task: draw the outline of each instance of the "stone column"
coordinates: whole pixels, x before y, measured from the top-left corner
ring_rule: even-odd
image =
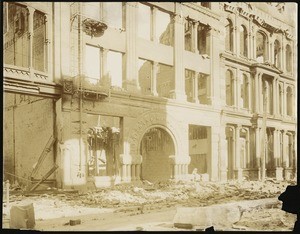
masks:
[[[236,107],[238,110],[242,108],[240,101],[241,103],[241,91],[240,87],[241,83],[241,73],[239,69],[238,68],[236,72],[236,76],[235,80],[236,82],[235,93]]]
[[[173,19],[174,23],[174,48],[173,46],[174,52],[174,70],[175,74],[174,87],[175,85],[174,90],[171,90],[170,93],[171,97],[178,100],[182,100],[182,101],[186,100],[185,87],[185,74],[183,65],[184,43],[184,17],[179,15],[180,9],[179,3],[175,3],[175,7],[179,9],[176,9],[177,14],[175,15]]]
[[[140,171],[141,168],[141,164],[137,164],[134,166],[136,166],[135,170],[136,168],[136,175],[135,173],[136,176],[136,180],[139,181],[140,181],[141,177],[141,169]]]
[[[234,91],[233,99],[233,105],[236,110],[238,107],[238,101],[239,101],[237,96],[237,92],[238,80],[237,73],[235,73],[233,79],[233,93]]]
[[[275,164],[275,170],[276,180],[283,180],[283,170],[280,163],[280,146],[279,131],[280,130],[276,129],[274,131],[274,144],[273,148]]]
[[[198,91],[198,84],[200,77],[199,78],[200,74],[199,72],[195,72],[194,83],[194,99],[196,104],[199,104]]]
[[[272,106],[273,110],[273,116],[277,116],[277,107],[278,103],[277,98],[277,77],[274,77],[272,82],[273,92],[273,100],[272,98],[273,104],[273,108]]]
[[[157,89],[157,74],[158,66],[158,62],[153,62],[153,70],[152,74],[151,87],[151,91],[153,96],[158,96]]]
[[[132,164],[131,167],[131,181],[135,181],[136,179],[136,164]]]
[[[263,74],[259,73],[258,81],[259,87],[259,95],[258,93],[259,97],[258,95],[259,101],[259,113],[263,113],[263,101],[264,103],[263,99],[263,95],[262,90],[263,92],[262,79],[262,75]]]
[[[131,91],[136,91],[138,88],[138,81],[137,83],[138,75],[136,65],[138,61],[137,54],[137,19],[136,21],[137,15],[137,2],[126,2],[126,57],[126,77],[123,81],[123,86],[126,90]]]
[[[28,12],[28,29],[29,47],[29,66],[31,78],[33,75],[33,71],[34,67],[33,60],[33,35],[34,31],[33,26],[34,15],[35,9],[33,7],[29,6],[27,6]]]
[[[159,39],[158,37],[155,23],[157,19],[157,8],[153,7],[155,8],[152,8],[152,19],[150,23],[151,25],[151,37],[152,41],[157,42],[155,43],[159,43]]]
[[[283,101],[282,105],[283,111],[282,113],[284,118],[286,118],[287,114],[287,100],[286,93],[287,95],[286,88],[286,84],[284,81],[283,86]]]
[[[254,97],[255,101],[255,112],[258,113],[260,112],[260,105],[259,101],[260,103],[259,99],[260,101],[259,94],[259,73],[255,73],[254,75],[255,83],[255,99]]]
[[[240,181],[241,179],[242,181],[242,173],[240,157],[241,157],[240,152],[240,134],[241,126],[239,125],[237,125],[235,132],[235,143],[236,141],[235,150],[235,165],[236,177],[234,177]]]

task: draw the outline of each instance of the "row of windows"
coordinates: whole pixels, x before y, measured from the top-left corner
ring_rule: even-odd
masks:
[[[274,42],[272,52],[273,56],[272,59],[269,55],[269,50],[271,50],[271,45],[268,49],[268,40],[267,35],[258,30],[255,39],[256,45],[255,54],[255,58],[259,63],[263,63],[268,61],[274,64],[278,68],[283,69],[282,59],[282,53],[285,53],[285,68],[287,72],[292,72],[292,50],[290,44],[286,44],[284,48],[277,39]],[[249,35],[245,26],[241,25],[238,30],[239,38],[240,42],[240,46],[239,50],[241,55],[245,57],[249,57],[248,50],[248,46],[249,42],[248,39]],[[234,46],[235,42],[234,37],[234,29],[232,21],[229,19],[227,19],[225,45],[225,50],[233,52],[234,50]]]
[[[254,90],[254,81],[249,78],[245,73],[240,79],[240,97],[237,101],[235,97],[237,91],[234,77],[232,71],[228,70],[226,72],[226,105],[231,106],[236,105],[236,102],[239,101],[242,108],[249,109],[253,109],[255,101],[260,97],[255,97]],[[276,96],[274,93],[273,86],[271,79],[263,76],[262,81],[261,93],[263,99],[261,102],[266,98],[266,102],[263,106],[263,110],[270,114],[274,114],[273,106]],[[289,85],[286,89],[286,113],[288,116],[292,116],[295,114],[293,112],[294,96],[292,88]],[[281,116],[284,112],[283,107],[284,100],[283,93],[283,88],[279,83],[278,88],[278,111]],[[251,107],[250,105],[249,100],[253,101]]]

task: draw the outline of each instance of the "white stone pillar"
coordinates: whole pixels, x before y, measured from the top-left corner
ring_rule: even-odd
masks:
[[[140,167],[141,169],[141,164],[137,164],[136,167],[136,180],[139,181],[140,181],[141,177],[141,172]]]
[[[123,164],[122,167],[122,181],[127,181],[127,169],[126,164]]]
[[[136,166],[137,165],[133,164],[131,166],[131,181],[135,181],[136,179]]]
[[[241,126],[239,125],[237,125],[235,133],[235,143],[236,141],[235,150],[235,163],[236,177],[238,180],[242,180],[242,174],[241,163],[240,146],[240,134]]]
[[[272,81],[273,96],[272,100],[273,104],[272,108],[273,110],[272,114],[274,115],[272,116],[277,116],[277,103],[278,105],[277,98],[277,94],[276,83],[277,85],[276,77],[274,77]]]
[[[283,86],[283,101],[282,105],[283,109],[283,117],[286,118],[287,114],[287,94],[286,90],[287,86],[286,88],[286,84],[284,81]]]
[[[157,9],[158,8],[154,7],[151,12],[152,12],[152,19],[150,23],[151,25],[151,30],[150,34],[151,36],[151,40],[157,43],[159,42],[159,38],[157,37],[160,35],[157,35],[156,25],[155,23],[157,20]]]
[[[127,180],[128,182],[131,181],[131,164],[127,164],[126,166],[126,170]]]
[[[183,64],[184,44],[184,17],[178,14],[178,11],[179,13],[181,9],[180,3],[175,3],[175,7],[180,9],[176,9],[177,14],[175,15],[173,19],[174,23],[174,48],[173,46],[174,52],[174,70],[175,74],[174,87],[175,85],[174,90],[171,90],[170,93],[171,97],[175,99],[184,101],[186,100],[185,87],[185,73]]]
[[[238,110],[242,108],[241,101],[241,87],[240,89],[241,85],[241,73],[239,69],[237,69],[236,74],[236,84],[235,93],[236,107]]]
[[[262,75],[260,72],[258,77],[259,89],[259,98],[258,96],[259,100],[259,112],[262,113],[263,113],[263,92],[262,79]]]
[[[136,91],[138,88],[138,81],[137,83],[138,76],[136,64],[138,63],[137,52],[137,18],[137,2],[126,2],[126,57],[126,77],[123,81],[123,87],[129,91]]]

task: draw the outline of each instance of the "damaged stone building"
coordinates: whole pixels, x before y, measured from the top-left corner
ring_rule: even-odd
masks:
[[[3,174],[5,180],[23,185],[32,186],[43,178],[43,183],[60,188],[84,188],[108,186],[118,183],[146,180],[153,182],[170,179],[184,180],[196,169],[199,174],[207,175],[209,181],[244,180],[260,180],[263,175],[281,180],[293,178],[296,173],[297,147],[296,134],[296,76],[297,72],[295,20],[291,10],[296,7],[291,3],[189,2],[4,2],[3,7],[4,64],[3,68],[4,108]]]

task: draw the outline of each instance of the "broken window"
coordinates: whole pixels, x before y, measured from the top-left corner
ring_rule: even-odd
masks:
[[[278,40],[275,40],[274,45],[274,65],[278,68],[280,68],[281,65],[280,60],[281,62],[280,56],[281,58],[281,49],[280,44]]]
[[[257,62],[262,63],[264,63],[267,59],[267,54],[266,47],[267,49],[266,42],[266,36],[260,32],[257,32],[256,35],[256,58]]]
[[[123,77],[122,79],[123,73],[123,54],[119,52],[109,51],[108,50],[107,57],[107,69],[109,80],[111,81],[110,85],[116,87],[122,87]]]
[[[250,157],[250,148],[249,141],[250,143],[249,134],[249,130],[244,128],[243,127],[240,131],[240,151],[241,163],[241,167],[245,169],[247,168],[251,168],[252,167]]]
[[[138,63],[139,69],[138,73],[139,77],[139,84],[142,94],[149,95],[151,94],[152,73],[153,67],[153,63],[150,61],[142,59],[139,58]]]
[[[228,70],[226,72],[226,105],[231,106],[235,105],[234,104],[234,84],[233,75],[232,71]]]
[[[201,74],[198,80],[198,96],[200,104],[209,104],[208,93],[208,89],[209,75]]]
[[[273,91],[272,86],[273,88],[271,81],[269,79],[263,78],[263,85],[262,89],[263,95],[263,99],[264,101],[266,97],[266,105],[263,105],[263,110],[267,112],[268,114],[272,114],[273,112]]]
[[[185,50],[190,51],[192,52],[193,50],[193,24],[191,20],[187,20],[186,18],[184,26],[185,32]]]
[[[34,11],[33,26],[33,65],[34,69],[41,71],[46,71],[46,45],[47,47],[46,40],[46,23],[45,14],[38,11]]]
[[[242,78],[241,79],[241,83],[240,87],[241,97],[240,102],[241,100],[241,106],[246,109],[250,108],[249,107],[249,83],[247,75],[243,74]]]
[[[185,92],[187,97],[187,101],[190,102],[194,102],[195,100],[194,88],[195,72],[187,69],[185,69]]]
[[[197,47],[200,54],[205,54],[209,55],[210,54],[209,49],[209,27],[207,25],[199,24],[198,29],[198,34],[197,36],[198,40]]]
[[[248,50],[247,46],[248,42],[247,36],[248,36],[247,34],[247,30],[245,26],[241,25],[240,28],[240,54],[243,56],[247,57],[247,48]]]
[[[287,115],[289,116],[293,116],[293,95],[291,87],[288,87],[287,90],[286,94],[287,96],[286,101],[287,99],[286,107],[287,105]]]
[[[150,7],[140,3],[138,5],[138,21],[137,19],[138,25],[138,36],[145,39],[150,40],[151,40],[151,9]]]
[[[88,45],[86,45],[85,50],[86,48],[85,55],[85,72],[86,76],[89,80],[89,82],[93,84],[97,84],[100,80],[101,76],[100,65],[100,48],[94,46]]]
[[[125,28],[124,25],[125,25],[123,22],[123,7],[124,7],[122,2],[105,2],[105,7],[106,21],[108,25],[108,26],[119,29],[120,28]]]
[[[158,63],[157,76],[157,90],[158,96],[163,97],[169,98],[170,96],[170,92],[172,89],[173,91],[175,86],[174,81],[174,67],[167,65]]]
[[[88,18],[95,20],[100,21],[102,20],[102,16],[100,8],[100,3],[98,2],[86,2],[84,3],[83,4],[83,15]]]
[[[209,151],[209,147],[208,132],[207,127],[203,126],[195,125],[189,125],[189,154],[191,158],[191,161],[189,165],[188,170],[190,174],[196,169],[198,174],[202,174],[207,173],[207,164]]]
[[[3,18],[5,19],[4,25],[8,25],[6,31],[4,38],[4,63],[22,67],[29,67],[29,42],[30,40],[28,36],[28,19],[29,13],[26,7],[21,5],[9,2],[7,5],[7,17]]]
[[[279,85],[279,114],[282,115],[283,113],[283,108],[282,110],[283,106],[283,92],[282,87],[283,86]]]
[[[119,156],[121,152],[122,145],[121,143],[122,139],[121,134],[121,118],[119,117],[87,114],[87,125],[90,127],[87,131],[88,155],[88,176],[120,176],[121,166]]]
[[[227,21],[225,27],[226,32],[225,43],[225,49],[228,51],[233,52],[233,24],[231,20],[227,19]]]
[[[173,46],[174,42],[174,27],[171,21],[171,17],[170,14],[163,12],[164,11],[157,10],[156,15],[156,20],[155,24],[156,30],[156,36],[161,44],[172,46]]]
[[[292,61],[293,63],[292,58],[292,52],[291,47],[290,45],[286,45],[286,59],[285,57],[286,61],[286,68],[287,72],[291,72],[292,70]]]

